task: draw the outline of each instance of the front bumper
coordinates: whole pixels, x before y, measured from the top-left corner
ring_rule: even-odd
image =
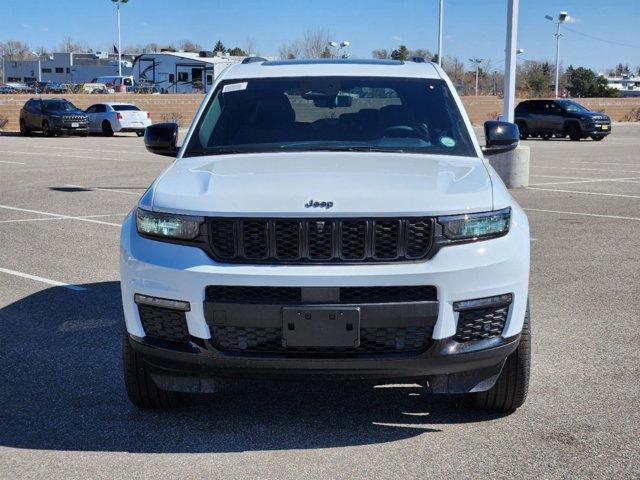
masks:
[[[199,248],[151,240],[137,234],[134,215],[129,215],[123,225],[121,235],[121,285],[126,326],[134,348],[143,352],[150,363],[166,372],[175,372],[168,378],[181,378],[197,372],[197,378],[224,376],[265,375],[292,375],[313,373],[332,377],[371,378],[445,378],[471,371],[482,373],[465,377],[475,385],[487,385],[474,380],[495,377],[507,355],[516,348],[525,314],[528,292],[529,256],[529,227],[524,211],[514,204],[510,232],[502,237],[484,241],[445,247],[427,261],[392,264],[340,265],[245,265],[216,263]],[[360,358],[312,358],[226,353],[213,348],[205,290],[209,285],[230,286],[310,287],[339,287],[436,286],[438,306],[431,323],[433,343],[424,352]],[[455,341],[459,313],[453,310],[453,302],[505,294],[510,293],[513,297],[501,336],[462,344]],[[146,336],[134,298],[136,293],[156,297],[190,302],[190,310],[185,313],[190,341],[185,349]],[[440,381],[440,389],[451,391],[453,387],[443,387]],[[457,383],[446,379],[445,385]]]
[[[309,378],[339,380],[385,380],[426,382],[434,393],[464,393],[487,390],[492,387],[500,373],[505,359],[519,346],[520,334],[507,338],[499,337],[468,343],[460,343],[451,338],[437,341],[425,352],[419,355],[389,357],[349,358],[281,358],[249,357],[225,354],[214,351],[208,342],[193,338],[189,343],[179,346],[166,341],[129,335],[128,341],[133,349],[142,354],[155,382],[164,390],[194,392],[215,392],[226,379],[256,379]]]
[[[608,136],[611,132],[611,124],[606,122],[597,122],[595,123],[582,124],[582,130],[584,135],[588,136],[592,135],[603,136]]]

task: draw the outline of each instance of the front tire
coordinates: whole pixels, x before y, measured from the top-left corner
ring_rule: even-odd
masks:
[[[501,373],[493,387],[487,391],[470,394],[473,405],[477,409],[497,411],[512,411],[523,405],[527,396],[530,377],[531,361],[531,333],[529,308],[527,304],[520,341],[517,348],[506,360]]]
[[[183,406],[186,402],[188,395],[182,393],[165,391],[157,387],[150,374],[147,366],[144,361],[143,355],[134,350],[130,344],[126,331],[123,336],[123,356],[124,376],[126,389],[130,402],[138,408],[145,409],[165,409]]]
[[[136,131],[137,136],[139,137],[143,137],[145,132],[143,131]]]
[[[51,137],[53,136],[53,132],[50,127],[49,122],[46,120],[45,119],[42,123],[42,131],[43,135],[47,137]]]
[[[571,141],[580,141],[582,137],[580,129],[581,128],[574,124],[570,124],[567,128],[567,132],[569,137]]]
[[[103,136],[108,137],[109,137],[113,136],[114,132],[112,127],[109,121],[105,120],[102,124],[102,132]]]

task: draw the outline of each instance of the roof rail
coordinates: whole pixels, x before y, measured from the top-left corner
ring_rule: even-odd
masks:
[[[411,57],[410,60],[415,63],[426,63],[426,59],[424,57],[420,56],[413,56],[415,57]]]
[[[241,63],[244,64],[263,62],[265,62],[268,60],[267,59],[262,57],[256,56],[252,57],[247,57],[244,59],[243,59]]]

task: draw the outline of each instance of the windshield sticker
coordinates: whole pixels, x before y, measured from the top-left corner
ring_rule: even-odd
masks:
[[[440,143],[444,146],[450,148],[454,147],[456,144],[455,140],[449,137],[445,136],[440,138]]]
[[[223,93],[227,93],[231,92],[238,91],[246,90],[248,83],[249,82],[242,82],[240,83],[228,84],[223,87],[222,92]]]

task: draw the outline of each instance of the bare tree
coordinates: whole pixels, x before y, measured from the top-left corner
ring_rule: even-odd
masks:
[[[145,49],[140,45],[128,45],[124,48],[123,53],[134,55],[138,55],[143,53],[143,49]]]
[[[33,51],[39,56],[49,55],[50,52],[49,51],[46,47],[42,46],[37,46]]]
[[[304,32],[302,43],[302,52],[305,58],[322,58],[326,52],[329,41],[329,36],[328,32],[320,30],[308,30]]]
[[[281,59],[293,59],[300,58],[302,50],[301,46],[299,41],[294,41],[292,42],[287,42],[282,44],[279,48],[279,55]]]
[[[454,84],[455,83],[460,83],[464,81],[465,68],[464,63],[455,57],[449,56],[444,56],[442,64],[443,68]]]
[[[193,42],[189,40],[183,40],[179,42],[178,43],[178,49],[183,51],[186,52],[198,52],[202,50],[202,46],[200,44]]]
[[[378,59],[386,59],[390,58],[390,54],[388,50],[384,49],[377,49],[372,51],[372,57]]]
[[[257,51],[256,43],[254,39],[251,37],[246,37],[242,47],[242,50],[248,55],[259,55],[259,51]]]
[[[143,47],[143,51],[147,53],[156,52],[160,52],[162,49],[177,50],[174,44],[161,44],[154,42],[150,42],[152,43],[148,43]]]
[[[421,57],[425,59],[427,61],[431,61],[433,57],[433,54],[427,49],[417,48],[419,49],[414,49],[409,51],[409,57]]]
[[[25,43],[20,41],[14,40],[8,40],[8,41],[0,43],[0,56],[6,59],[19,60],[28,58],[30,54],[30,50],[29,46]]]
[[[69,53],[74,53],[88,50],[87,49],[87,46],[81,42],[77,42],[70,36],[65,36],[62,42],[59,46],[59,51]]]

